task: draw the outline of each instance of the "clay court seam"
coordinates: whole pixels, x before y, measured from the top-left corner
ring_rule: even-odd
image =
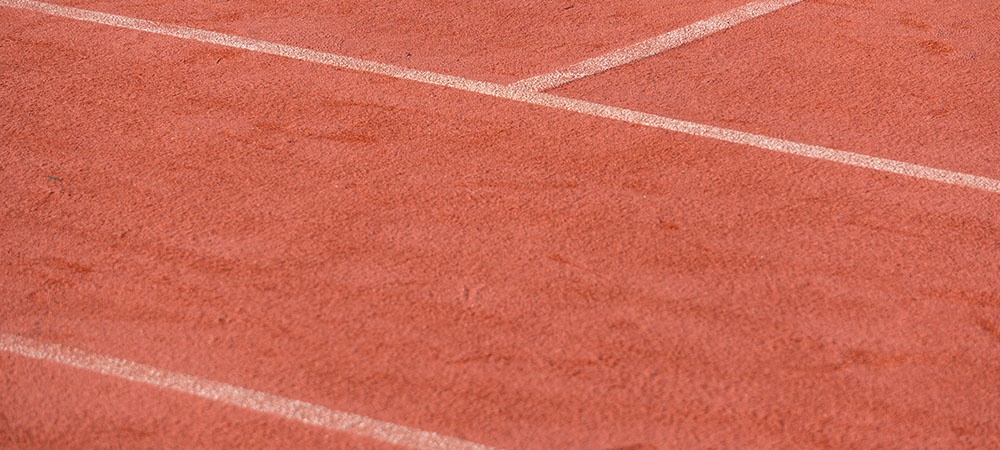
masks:
[[[518,81],[509,85],[514,88],[539,92],[551,89],[637,61],[648,58],[728,29],[750,20],[772,13],[786,7],[802,2],[804,0],[763,0],[744,5],[706,19],[632,45],[617,49],[605,54],[585,60],[562,69]]]
[[[21,336],[0,333],[0,350],[24,357],[72,367],[109,376],[223,403],[244,409],[281,417],[288,420],[363,437],[386,443],[422,450],[458,449],[469,450],[490,450],[494,448],[453,437],[377,420],[372,418],[232,385],[165,370],[121,359],[89,353],[55,344],[45,343]]]
[[[246,50],[353,70],[462,90],[470,92],[640,125],[815,159],[938,182],[1000,193],[1000,180],[819,146],[801,143],[724,128],[680,120],[622,108],[522,89],[504,85],[370,61],[267,41],[117,15],[29,0],[0,0],[0,5],[34,11],[55,16]]]

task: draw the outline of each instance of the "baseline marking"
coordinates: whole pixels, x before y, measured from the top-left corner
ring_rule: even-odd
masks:
[[[785,7],[799,3],[804,0],[764,0],[748,4],[650,39],[618,49],[606,54],[585,60],[560,70],[517,81],[509,86],[521,89],[535,91],[544,91],[633,62],[650,57],[733,27],[741,23],[776,11]]]
[[[20,336],[0,333],[0,350],[32,359],[68,366],[130,381],[149,385],[223,403],[252,411],[274,415],[300,423],[365,437],[382,442],[423,450],[459,449],[470,450],[492,450],[494,448],[456,438],[416,429],[351,413],[334,410],[321,406],[236,386],[169,371],[121,359],[89,353],[55,344],[44,343]]]
[[[503,85],[353,58],[309,49],[209,31],[63,6],[31,0],[0,0],[0,5],[34,11],[56,16],[174,37],[279,56],[331,66],[457,89],[470,92],[645,126],[820,160],[992,192],[1000,194],[1000,180],[819,146],[670,118],[642,112]]]

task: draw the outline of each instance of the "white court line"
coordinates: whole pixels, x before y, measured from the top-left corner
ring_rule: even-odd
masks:
[[[165,370],[121,359],[89,353],[55,344],[44,343],[20,336],[0,333],[0,350],[25,357],[81,369],[223,403],[252,411],[274,415],[300,423],[372,439],[378,441],[420,450],[464,449],[469,450],[490,450],[490,447],[456,438],[416,429],[355,414],[334,410],[321,406],[223,383]]]
[[[30,10],[57,16],[252,51],[337,67],[463,90],[480,94],[656,128],[805,157],[917,178],[1000,193],[1000,180],[824,147],[806,144],[729,129],[675,119],[627,109],[502,85],[431,72],[412,69],[254,39],[203,30],[28,0],[0,0],[0,5]]]
[[[804,0],[764,0],[751,3],[650,39],[583,61],[562,69],[515,82],[510,86],[521,89],[535,91],[543,91],[556,87],[627,64],[640,60],[706,37],[710,35],[733,27],[741,23],[776,11],[782,8],[796,4]]]

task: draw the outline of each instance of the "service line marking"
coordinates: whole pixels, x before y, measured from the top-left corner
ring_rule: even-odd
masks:
[[[458,449],[475,450],[490,450],[494,448],[457,438],[412,428],[359,415],[232,385],[165,370],[131,361],[95,354],[55,344],[41,342],[21,336],[9,334],[0,334],[0,350],[29,358],[72,367],[223,403],[244,409],[277,416],[300,423],[360,436],[387,443],[422,450]]]
[[[640,125],[820,160],[916,178],[1000,193],[1000,180],[819,146],[670,118],[643,112],[504,85],[370,61],[277,43],[140,19],[29,0],[0,0],[0,5],[30,10],[56,16],[174,37],[279,56],[331,66],[457,89],[470,92]]]
[[[511,84],[515,88],[533,91],[544,91],[633,62],[653,56],[728,29],[746,21],[766,15],[788,6],[799,3],[804,0],[764,0],[750,3],[684,27],[632,45],[618,49],[603,55],[588,59],[556,71],[521,80]]]

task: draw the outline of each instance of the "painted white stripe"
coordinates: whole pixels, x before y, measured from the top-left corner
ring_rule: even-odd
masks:
[[[702,124],[679,120],[642,112],[493,83],[466,79],[460,77],[412,69],[243,37],[62,6],[30,0],[0,0],[0,5],[31,10],[57,16],[136,30],[274,55],[348,69],[463,90],[480,94],[620,121],[805,157],[917,178],[1000,193],[1000,180],[812,145]]]
[[[510,85],[516,88],[535,91],[543,91],[562,85],[658,54],[733,27],[741,23],[776,11],[782,8],[798,3],[804,0],[765,0],[751,3],[653,38],[575,64],[566,68],[519,81]]]
[[[685,121],[627,109],[542,93],[527,92],[507,97],[526,102],[639,125],[651,127],[784,153],[857,167],[898,174],[921,179],[968,187],[996,193],[1000,193],[1000,180],[913,164],[905,162],[796,142],[708,125]]]
[[[412,69],[276,43],[204,30],[82,9],[31,0],[0,0],[0,5],[34,11],[50,15],[173,37],[306,61],[352,70],[373,73],[391,77],[456,88],[476,92],[490,91],[497,85],[431,72]]]
[[[274,415],[300,423],[360,436],[387,443],[422,450],[462,449],[475,450],[490,450],[490,447],[459,439],[346,412],[334,410],[321,406],[192,376],[168,371],[130,361],[89,353],[55,344],[44,343],[20,336],[0,333],[0,350],[25,357],[77,368],[130,381],[149,385],[227,404],[252,411]]]

